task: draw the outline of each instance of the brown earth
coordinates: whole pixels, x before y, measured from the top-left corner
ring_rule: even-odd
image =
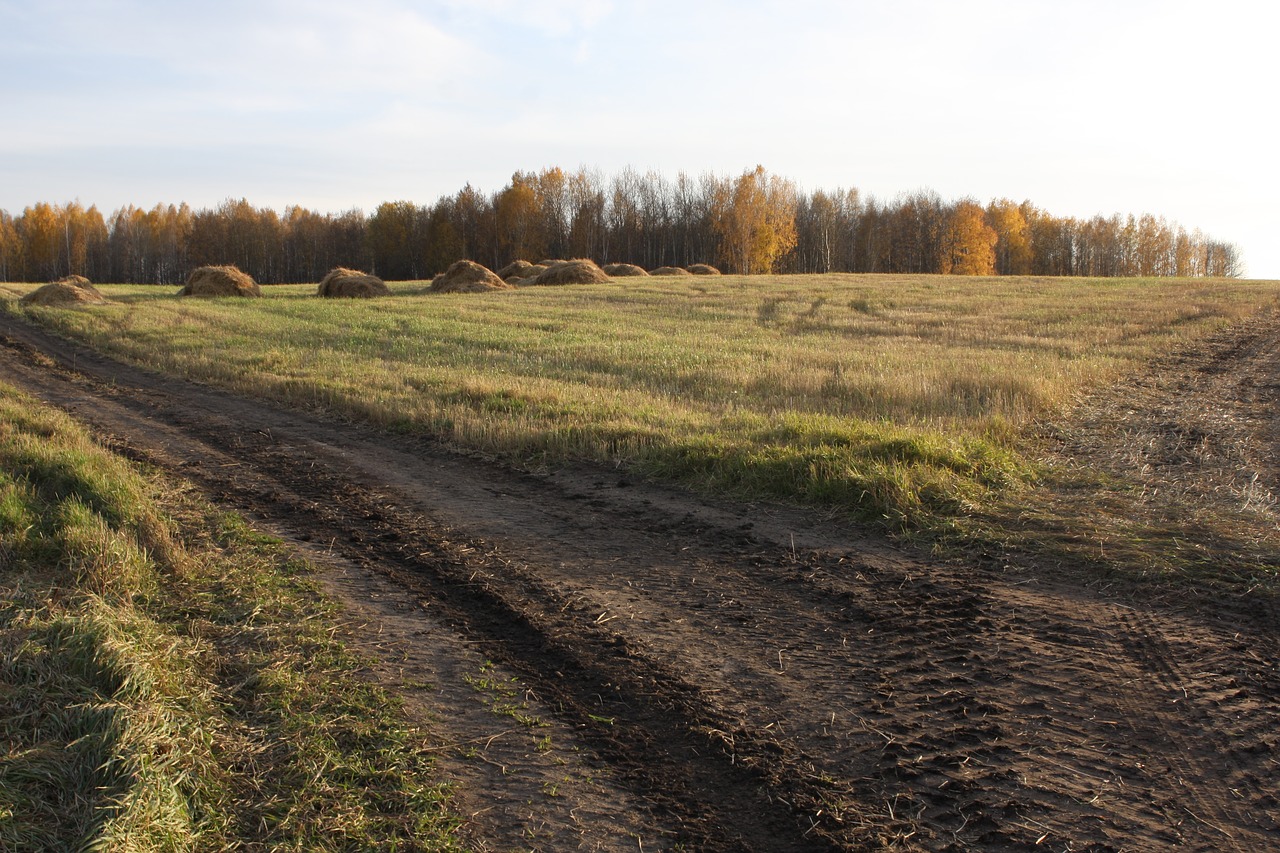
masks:
[[[373,674],[403,693],[437,739],[442,773],[455,780],[470,842],[475,849],[602,850],[1259,850],[1280,848],[1280,662],[1275,604],[1254,598],[1145,596],[1142,587],[1102,586],[1030,561],[939,561],[892,546],[875,534],[790,508],[702,500],[603,468],[580,467],[545,475],[525,475],[418,440],[289,411],[123,365],[0,314],[0,377],[78,416],[115,450],[169,469],[288,540],[321,565],[329,586],[346,605],[350,639],[378,657]],[[1220,394],[1213,370],[1249,373],[1247,408],[1270,427],[1258,431],[1273,478],[1280,333],[1274,323],[1242,330],[1235,348],[1210,349],[1184,366]]]

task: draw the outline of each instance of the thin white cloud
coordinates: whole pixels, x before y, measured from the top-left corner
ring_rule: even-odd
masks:
[[[140,1],[77,2],[48,2],[40,16],[23,15],[23,32],[7,47],[38,55],[54,50],[81,63],[92,61],[100,78],[125,77],[131,89],[180,89],[199,96],[230,90],[267,98],[270,94],[301,96],[360,94],[368,97],[419,91],[458,75],[466,63],[485,60],[484,51],[447,32],[409,4],[395,0],[366,0],[359,4],[329,0],[230,0],[205,6]],[[43,86],[39,74],[26,74],[29,84]]]
[[[274,0],[263,14],[245,25],[240,46],[231,59],[208,56],[205,64],[210,73],[232,76],[249,83],[264,77],[281,91],[313,95],[330,93],[381,96],[420,92],[457,75],[466,63],[484,61],[483,51],[447,33],[409,6],[390,0],[366,0],[359,4],[344,2],[317,3],[300,0]]]
[[[444,0],[443,4],[456,15],[467,20],[522,28],[545,36],[560,38],[595,29],[613,12],[615,4],[609,0]]]

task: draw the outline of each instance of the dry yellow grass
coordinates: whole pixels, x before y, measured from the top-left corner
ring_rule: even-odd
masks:
[[[496,290],[510,289],[513,285],[504,281],[493,272],[482,265],[468,260],[459,260],[451,265],[446,271],[435,277],[430,286],[430,293],[480,293]]]
[[[40,305],[66,305],[83,304],[98,305],[106,302],[102,294],[91,285],[84,286],[61,280],[44,285],[22,297],[23,304]]]
[[[556,263],[548,267],[531,278],[525,279],[524,283],[531,285],[566,285],[595,284],[607,282],[610,277],[592,261],[587,259],[575,259]]]
[[[253,278],[233,265],[202,266],[192,271],[184,287],[177,294],[181,296],[233,297],[258,297],[262,296],[260,288]]]
[[[633,264],[623,263],[606,264],[603,268],[604,272],[611,277],[621,277],[648,276],[649,274],[644,268]]]
[[[518,259],[495,271],[496,275],[505,281],[515,278],[522,278],[529,277],[530,271],[536,265],[526,260]]]
[[[364,272],[338,267],[326,274],[318,286],[317,296],[333,298],[369,298],[389,295],[390,291],[382,279]]]
[[[116,288],[112,295],[128,304],[87,312],[44,312],[41,319],[129,359],[292,403],[346,411],[379,422],[429,431],[461,444],[537,465],[570,458],[606,460],[713,488],[790,498],[871,516],[914,517],[930,512],[962,512],[989,491],[1012,488],[1032,474],[1019,438],[1037,419],[1067,407],[1077,395],[1277,300],[1277,284],[1223,280],[1115,280],[824,275],[820,276],[726,276],[711,287],[703,277],[633,278],[626,289],[611,285],[525,289],[473,298],[415,296],[421,286],[404,287],[376,308],[297,298],[298,289],[274,288],[263,307],[162,299],[153,288]]]

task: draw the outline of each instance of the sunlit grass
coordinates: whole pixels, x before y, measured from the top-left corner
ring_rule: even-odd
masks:
[[[485,295],[428,295],[421,283],[398,284],[388,300],[319,300],[310,286],[267,288],[263,300],[189,300],[153,287],[105,287],[119,304],[91,310],[29,309],[30,316],[105,350],[161,370],[301,406],[337,411],[393,427],[433,433],[462,446],[536,466],[580,458],[614,463],[706,488],[803,501],[895,523],[954,511],[1033,478],[1034,469],[1018,451],[1018,437],[1031,421],[1067,405],[1081,391],[1133,369],[1151,357],[1257,310],[1280,293],[1275,283],[1204,280],[990,278],[829,275],[646,281],[630,279],[604,285],[529,289]]]
[[[389,697],[355,673],[364,664],[335,639],[332,612],[281,548],[159,477],[151,478],[101,448],[73,421],[0,384],[0,773],[0,850],[216,851],[238,849],[317,850],[453,850],[455,825],[421,740]]]

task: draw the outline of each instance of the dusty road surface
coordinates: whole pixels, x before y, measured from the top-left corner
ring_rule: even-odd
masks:
[[[1240,602],[1182,608],[1101,592],[1046,570],[934,562],[847,527],[787,509],[709,502],[628,479],[617,471],[584,468],[543,476],[523,475],[416,440],[274,407],[125,366],[0,315],[0,377],[88,422],[105,444],[188,478],[216,500],[285,537],[323,566],[328,585],[346,604],[352,640],[378,657],[374,674],[403,695],[436,735],[441,770],[456,781],[470,844],[481,850],[1239,850],[1280,850],[1280,670],[1274,607]]]

